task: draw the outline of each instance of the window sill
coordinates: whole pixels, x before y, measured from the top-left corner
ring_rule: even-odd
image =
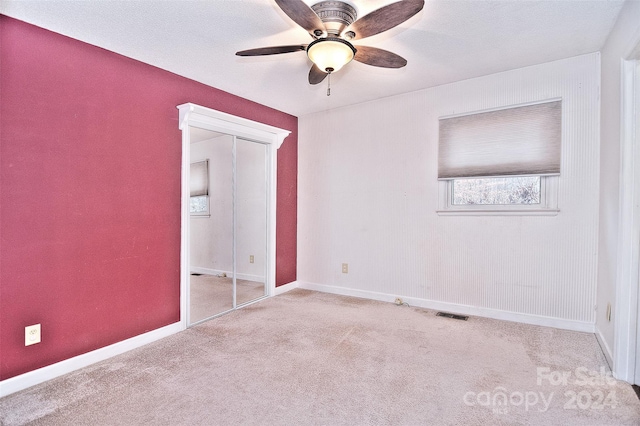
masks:
[[[437,210],[436,213],[440,216],[557,216],[561,210],[557,209],[451,209],[449,210]]]

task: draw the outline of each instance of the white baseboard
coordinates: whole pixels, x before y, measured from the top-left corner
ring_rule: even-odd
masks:
[[[88,366],[150,343],[181,331],[186,327],[180,322],[172,324],[134,337],[57,363],[10,378],[0,382],[0,398]],[[294,281],[290,283],[276,287],[273,295],[279,295],[298,287],[298,282]],[[224,272],[203,268],[191,268],[192,272],[214,275]]]
[[[134,337],[63,361],[4,380],[0,382],[0,398],[27,388],[33,386],[115,356],[179,332],[184,329],[182,323],[178,322]]]
[[[178,322],[143,334],[57,363],[10,378],[0,382],[0,398],[104,360],[142,346],[184,330],[183,324]],[[604,339],[596,329],[594,324],[570,320],[547,317],[496,310],[402,296],[403,301],[413,306],[462,314],[557,328],[583,332],[594,333],[600,343],[606,358],[611,364],[611,351]],[[299,288],[329,293],[363,298],[393,303],[397,295],[304,282],[296,281],[275,288],[274,296]]]
[[[228,274],[228,276],[231,276],[231,272],[227,271],[210,269],[211,268],[197,267],[191,266],[189,269],[191,274],[195,273],[200,274],[211,275],[215,275]]]
[[[276,287],[273,295],[276,296],[287,292],[299,287],[299,285],[297,281],[296,281]]]
[[[389,294],[341,287],[328,285],[297,281],[300,288],[335,294],[357,297],[393,303],[397,297],[401,297],[403,301],[412,306],[467,315],[484,317],[508,321],[590,333],[595,333],[595,324],[591,323],[564,319],[519,313],[487,308],[477,307],[410,297],[394,294]]]
[[[606,359],[610,369],[613,370],[613,365],[612,358],[613,360],[612,352],[610,348],[600,330],[596,326],[595,335],[597,340],[601,348]]]
[[[233,277],[232,271],[216,270],[208,268],[200,267],[190,267],[190,273],[196,273],[208,275],[218,275],[225,274],[226,277]],[[257,275],[244,274],[238,273],[236,278],[238,279],[256,282],[264,282],[265,278],[261,276]]]
[[[224,271],[216,269],[202,268],[197,266],[193,266],[189,269],[193,275],[193,273],[199,274],[210,275],[219,275],[224,274],[225,276],[230,278],[233,277],[233,273],[230,271]],[[239,273],[237,278],[240,280],[254,281],[259,282],[264,282],[265,278],[259,275],[241,274]]]

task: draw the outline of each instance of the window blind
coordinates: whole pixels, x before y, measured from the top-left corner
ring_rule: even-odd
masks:
[[[561,155],[561,124],[562,100],[468,115],[440,119],[439,126],[438,179],[444,180],[453,178],[513,175],[559,175]]]
[[[208,173],[208,159],[203,161],[195,162],[190,165],[190,197],[208,195],[209,182]]]

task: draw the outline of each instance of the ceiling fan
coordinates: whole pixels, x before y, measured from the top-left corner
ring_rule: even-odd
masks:
[[[388,68],[401,68],[407,64],[407,60],[392,52],[369,46],[354,46],[350,41],[372,36],[390,29],[404,22],[419,12],[424,7],[424,0],[402,0],[382,7],[358,19],[356,9],[344,1],[321,1],[310,7],[301,0],[275,0],[278,6],[296,23],[306,30],[314,40],[308,44],[264,47],[240,51],[235,54],[239,56],[260,56],[305,51],[313,63],[308,78],[310,84],[319,84],[330,74],[337,71],[353,59],[369,65]]]

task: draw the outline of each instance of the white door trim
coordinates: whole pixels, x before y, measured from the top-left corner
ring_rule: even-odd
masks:
[[[616,287],[616,306],[614,314],[614,338],[613,369],[616,378],[633,383],[639,383],[640,371],[635,371],[638,354],[638,324],[640,319],[638,315],[640,294],[638,289],[640,260],[640,132],[637,115],[640,104],[640,76],[638,76],[638,60],[623,60],[621,69],[622,75],[621,100],[621,146],[620,159],[621,163],[620,182],[620,203],[618,245],[618,257]]]
[[[187,310],[188,299],[187,290],[190,271],[189,264],[189,256],[190,222],[189,205],[190,191],[189,187],[190,159],[190,136],[189,127],[191,126],[263,143],[268,145],[267,153],[269,166],[267,180],[268,193],[267,232],[267,278],[266,288],[267,296],[275,295],[276,251],[276,231],[277,151],[290,131],[268,125],[190,103],[178,105],[179,113],[179,127],[182,131],[181,218],[180,307],[180,322],[184,330],[188,327]]]

